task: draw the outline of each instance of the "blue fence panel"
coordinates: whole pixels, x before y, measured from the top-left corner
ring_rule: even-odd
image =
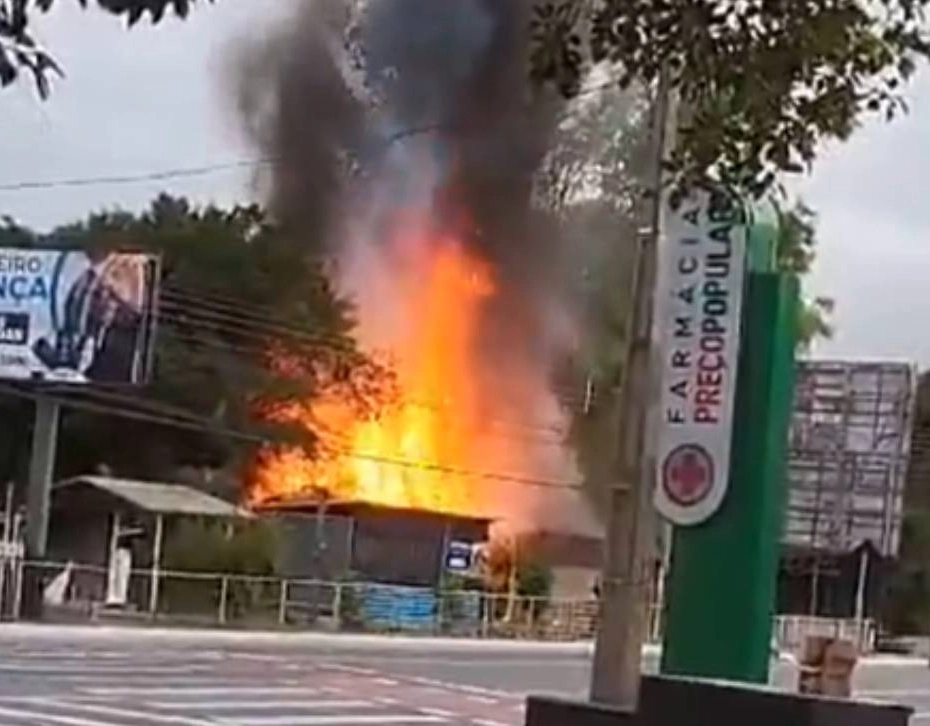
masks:
[[[367,626],[382,629],[419,630],[431,629],[435,626],[437,607],[437,598],[431,590],[412,590],[408,588],[376,585],[364,587],[361,596],[361,609],[364,621]]]

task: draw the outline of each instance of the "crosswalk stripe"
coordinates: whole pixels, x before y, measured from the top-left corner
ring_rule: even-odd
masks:
[[[116,665],[110,664],[100,665],[76,662],[72,664],[58,661],[41,664],[33,662],[27,663],[19,663],[7,661],[0,663],[0,671],[5,672],[40,673],[44,674],[55,673],[91,673],[115,675],[129,672],[141,675],[167,675],[188,672],[192,673],[205,670],[206,666],[198,665],[184,665],[146,666]]]
[[[448,723],[447,719],[436,716],[421,715],[387,714],[385,715],[363,715],[275,716],[251,718],[238,718],[217,720],[216,723],[225,726],[354,726],[400,724],[406,725]]]
[[[6,702],[14,702],[32,706],[37,706],[72,712],[83,712],[90,715],[97,714],[108,717],[112,716],[124,719],[140,720],[164,726],[171,724],[175,726],[210,726],[211,721],[186,716],[157,714],[153,713],[98,703],[91,703],[67,699],[31,697],[7,698],[0,699]]]
[[[246,686],[200,687],[127,686],[116,686],[114,687],[83,687],[78,690],[92,695],[157,697],[158,696],[189,697],[234,696],[239,695],[262,696],[285,696],[289,695],[304,696],[312,694],[314,689],[305,687],[275,686],[250,687]]]
[[[169,677],[159,677],[155,682],[163,687],[175,686],[179,687],[190,686],[204,687],[228,685],[235,677],[206,676],[192,675],[188,676],[178,675]],[[67,674],[58,676],[55,680],[60,682],[91,685],[98,684],[102,686],[114,682],[113,674],[92,674]],[[128,672],[119,677],[119,682],[124,685],[134,685],[138,686],[151,685],[154,679],[150,676],[139,675]]]
[[[371,702],[360,700],[271,700],[249,701],[148,701],[147,706],[163,710],[227,711],[252,711],[256,710],[293,709],[311,710],[316,709],[331,709],[335,710],[373,707]]]
[[[59,724],[63,726],[122,726],[118,723],[109,722],[51,713],[20,708],[14,708],[6,706],[0,706],[0,716],[18,719],[27,719],[35,723],[44,725],[53,724]]]

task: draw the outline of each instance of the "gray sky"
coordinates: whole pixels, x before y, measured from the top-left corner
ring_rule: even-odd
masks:
[[[196,10],[185,23],[170,18],[154,29],[144,23],[130,32],[117,20],[98,12],[80,12],[76,2],[59,2],[54,12],[37,25],[40,36],[67,71],[67,80],[56,83],[52,97],[42,104],[26,82],[0,94],[3,113],[0,129],[0,184],[117,175],[207,165],[255,156],[239,137],[225,82],[233,39],[248,33],[257,33],[271,21],[265,14],[284,11],[293,0],[230,0]],[[911,88],[911,115],[889,125],[869,123],[851,142],[828,150],[812,175],[797,185],[805,200],[818,211],[821,251],[815,275],[806,285],[811,293],[833,296],[837,301],[836,338],[817,347],[816,354],[907,359],[930,365],[930,335],[922,336],[921,321],[930,321],[930,288],[922,287],[930,271],[930,205],[924,202],[922,175],[930,165],[930,77],[924,73]],[[207,176],[165,182],[8,192],[0,191],[0,211],[41,230],[85,216],[91,210],[115,207],[138,208],[164,189],[204,202],[228,203],[251,198],[248,173],[228,171]]]

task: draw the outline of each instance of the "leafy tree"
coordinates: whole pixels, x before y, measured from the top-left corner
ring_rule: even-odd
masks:
[[[926,0],[887,0],[878,4],[857,0],[750,0],[740,3],[723,0],[608,0],[593,4],[570,0],[539,0],[533,19],[532,77],[539,83],[553,83],[567,96],[577,95],[591,63],[607,63],[621,87],[655,87],[662,73],[683,102],[672,166],[686,183],[710,177],[759,194],[776,181],[778,173],[800,171],[812,163],[821,140],[848,138],[865,113],[878,113],[890,118],[904,107],[899,89],[913,74],[917,61],[930,55],[925,16]]]
[[[778,225],[776,245],[777,262],[779,269],[802,276],[809,274],[816,257],[816,213],[800,200],[791,208],[777,207],[777,219]],[[802,351],[808,350],[817,338],[830,338],[833,333],[833,327],[830,321],[835,305],[831,298],[823,297],[816,297],[802,300],[798,310],[797,327],[798,348]]]
[[[350,303],[336,294],[313,247],[270,222],[259,206],[197,209],[183,199],[161,196],[139,215],[120,212],[98,214],[42,237],[8,222],[0,230],[0,244],[65,246],[91,250],[137,249],[159,253],[162,260],[162,284],[153,381],[140,392],[94,390],[86,395],[91,401],[156,415],[196,419],[218,429],[253,432],[258,436],[283,434],[279,429],[262,426],[255,416],[261,408],[292,397],[308,398],[334,380],[352,379],[352,374],[367,363],[353,340],[354,317]],[[63,419],[57,471],[60,476],[87,473],[103,465],[118,475],[148,478],[177,478],[180,469],[233,471],[254,452],[255,443],[227,436],[69,409]],[[17,407],[18,416],[3,419],[12,440],[30,409],[19,402],[3,401],[4,406]],[[219,476],[213,481],[236,482],[238,476]],[[22,456],[10,467],[22,469]]]
[[[608,489],[614,462],[604,452],[616,449],[616,397],[619,393],[626,350],[626,328],[631,299],[636,237],[635,206],[644,149],[646,109],[636,95],[609,88],[577,98],[557,136],[537,180],[537,196],[562,228],[561,234],[574,271],[573,286],[567,293],[582,334],[578,347],[567,354],[557,367],[555,391],[571,393],[561,401],[570,418],[569,438],[584,478],[586,490],[595,501]]]
[[[576,288],[571,291],[583,333],[580,345],[559,367],[557,390],[573,392],[562,404],[571,417],[569,438],[575,450],[588,495],[594,500],[596,511],[603,511],[603,501],[615,472],[613,460],[603,452],[615,450],[617,437],[616,397],[621,393],[632,285],[628,276],[634,267],[636,229],[635,204],[641,170],[644,166],[646,106],[635,94],[608,87],[596,95],[579,95],[568,121],[561,130],[539,176],[537,196],[563,226],[563,237],[578,268]],[[776,252],[779,268],[802,276],[808,274],[816,258],[816,214],[801,202],[791,207],[777,206],[778,235]],[[834,303],[825,297],[804,300],[798,312],[799,349],[807,349],[815,339],[833,334],[829,319]]]
[[[49,12],[55,5],[55,0],[0,0],[0,86],[7,86],[16,81],[23,71],[32,75],[40,96],[46,97],[50,91],[49,78],[50,74],[64,75],[62,70],[49,52],[40,45],[32,34],[30,22],[34,11]],[[125,18],[130,26],[135,25],[146,13],[154,24],[158,24],[170,9],[179,17],[185,18],[197,0],[95,0],[98,7],[106,12]],[[75,0],[83,7],[87,8],[88,0]]]

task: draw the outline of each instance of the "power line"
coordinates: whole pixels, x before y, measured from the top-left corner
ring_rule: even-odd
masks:
[[[222,172],[244,169],[255,169],[265,166],[272,166],[280,162],[280,157],[259,157],[261,158],[235,160],[189,167],[181,167],[133,173],[67,178],[47,180],[31,180],[0,183],[0,191],[9,193],[64,188],[73,188],[132,184],[186,178],[194,178]],[[455,130],[453,126],[440,123],[432,123],[400,130],[390,135],[384,140],[383,145],[387,147],[403,139],[430,133]],[[572,100],[619,87],[617,78],[581,90]],[[571,112],[567,110],[556,122],[564,121],[570,117]]]
[[[179,428],[213,434],[254,443],[270,445],[285,445],[294,443],[290,437],[269,435],[232,428],[194,414],[187,420],[173,415],[134,410],[126,407],[126,396],[90,388],[80,388],[82,394],[94,400],[80,400],[72,395],[54,394],[55,390],[62,391],[64,387],[52,387],[49,392],[28,390],[12,385],[0,384],[0,393],[32,400],[43,398],[50,399],[62,406],[105,415],[110,415],[170,427]],[[538,487],[579,490],[583,485],[579,482],[547,479],[510,473],[464,468],[426,461],[421,462],[405,459],[357,452],[340,448],[333,450],[341,457],[407,469],[435,472],[478,479],[485,479]],[[107,403],[107,399],[122,401],[123,405]],[[157,406],[157,402],[149,400],[148,404]]]
[[[475,432],[484,436],[493,435],[485,428],[491,428],[509,434],[498,438],[508,438],[513,440],[530,441],[542,445],[565,447],[567,434],[564,429],[553,424],[532,423],[490,418],[481,418],[482,427]],[[172,329],[165,329],[163,333],[185,345],[209,348],[240,356],[252,357],[261,352],[252,348],[234,345],[192,333],[186,333]],[[415,399],[405,400],[404,402],[415,407],[428,409],[440,414],[448,413],[448,406],[443,406],[433,402]],[[257,361],[245,362],[237,361],[237,365],[258,372],[268,372]],[[450,425],[457,425],[453,421]]]
[[[239,169],[253,169],[261,166],[277,163],[272,157],[216,163],[194,167],[186,167],[130,174],[71,178],[44,181],[40,180],[13,182],[0,184],[0,192],[13,192],[60,188],[72,188],[111,185],[118,185],[159,181],[181,178],[190,178]]]
[[[236,310],[232,304],[212,304],[198,296],[172,289],[169,293],[162,295],[163,309],[159,311],[161,320],[179,329],[195,327],[232,338],[254,338],[259,342],[250,342],[242,349],[243,353],[254,356],[268,355],[267,342],[291,343],[296,342],[307,346],[308,352],[313,352],[314,347],[327,348],[342,352],[359,353],[358,349],[351,340],[297,326],[269,315],[251,313],[249,303],[241,302]],[[580,410],[598,399],[597,391],[587,395],[573,388],[550,384],[547,390],[557,397],[560,403],[575,410]]]

